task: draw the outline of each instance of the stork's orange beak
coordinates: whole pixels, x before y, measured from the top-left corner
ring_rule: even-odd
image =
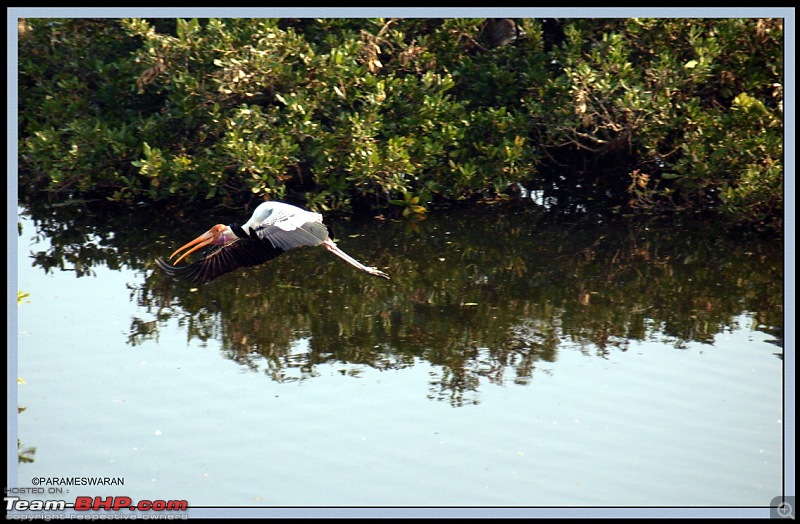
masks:
[[[180,252],[187,248],[191,248],[178,258],[174,263],[176,265],[184,258],[193,252],[201,248],[214,243],[218,235],[214,234],[213,230],[210,230],[190,242],[179,248],[170,256],[170,260],[176,256]]]

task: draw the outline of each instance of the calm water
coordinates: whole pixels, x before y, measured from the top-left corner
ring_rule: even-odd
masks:
[[[488,207],[440,214],[419,222],[331,220],[340,246],[363,262],[386,269],[390,282],[363,275],[319,248],[294,251],[262,267],[236,273],[197,289],[154,272],[151,263],[218,222],[243,221],[236,213],[170,218],[144,208],[120,218],[77,207],[20,211],[18,289],[29,295],[18,305],[19,417],[19,486],[39,477],[123,477],[125,486],[70,488],[70,495],[128,496],[134,499],[185,499],[193,506],[519,506],[765,507],[782,491],[783,277],[781,245],[701,228],[546,219],[531,209]]]

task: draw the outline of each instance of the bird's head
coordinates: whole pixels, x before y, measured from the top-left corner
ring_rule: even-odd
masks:
[[[170,259],[174,258],[177,254],[186,249],[189,249],[179,257],[174,263],[174,265],[193,252],[203,247],[210,245],[217,245],[226,243],[236,238],[229,226],[221,224],[217,224],[209,230],[185,245],[177,249],[170,257]]]

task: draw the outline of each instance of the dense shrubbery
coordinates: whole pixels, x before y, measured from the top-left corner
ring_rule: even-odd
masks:
[[[379,19],[35,20],[21,24],[19,45],[20,181],[23,194],[43,189],[61,196],[102,197],[121,202],[180,198],[210,199],[239,207],[243,194],[303,201],[317,210],[368,208],[419,213],[437,203],[504,196],[520,187],[540,190],[563,201],[621,212],[631,210],[720,212],[734,222],[780,229],[783,215],[783,27],[779,19],[520,19],[514,25],[505,20],[463,19]]]

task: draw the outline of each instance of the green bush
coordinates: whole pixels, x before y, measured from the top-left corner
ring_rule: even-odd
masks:
[[[244,195],[303,201],[313,209],[350,211],[364,207],[415,215],[436,204],[507,196],[520,187],[539,190],[601,210],[650,212],[695,211],[719,213],[738,223],[780,228],[783,211],[782,114],[782,21],[778,19],[523,19],[510,26],[507,20],[463,19],[252,19],[156,20],[139,19],[30,19],[19,37],[20,183],[24,195],[43,190],[57,196],[103,197],[117,202],[202,199],[238,207]]]
[[[717,211],[735,222],[782,228],[783,155],[782,20],[735,19],[711,20],[684,19],[579,21],[565,25],[563,43],[552,55],[564,72],[547,83],[547,89],[525,100],[532,118],[539,120],[537,142],[560,159],[577,153],[588,165],[584,182],[611,189],[613,195],[630,197],[625,205],[652,210]]]

